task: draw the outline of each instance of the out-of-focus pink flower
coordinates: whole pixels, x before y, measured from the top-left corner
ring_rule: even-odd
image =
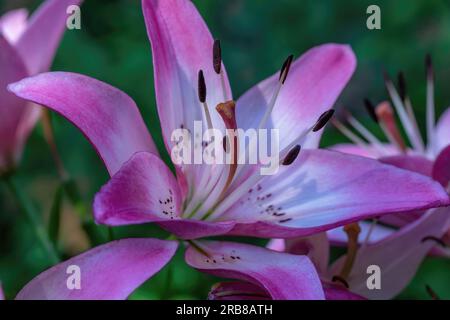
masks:
[[[8,87],[19,97],[44,105],[61,114],[79,127],[98,151],[112,177],[97,195],[93,206],[96,222],[113,226],[155,222],[179,237],[189,239],[222,234],[247,235],[265,237],[288,237],[311,234],[361,219],[390,212],[429,208],[446,204],[449,200],[441,186],[425,177],[366,159],[323,150],[302,150],[298,156],[283,162],[277,174],[263,177],[254,165],[243,165],[237,169],[229,165],[175,165],[176,177],[158,156],[156,149],[134,102],[124,93],[102,82],[77,74],[57,72],[43,74],[25,79]],[[157,105],[166,148],[170,152],[175,145],[170,136],[175,129],[184,128],[194,132],[194,120],[203,120],[205,128],[210,121],[212,127],[222,130],[232,127],[245,128],[279,128],[281,154],[288,154],[300,145],[307,148],[317,148],[320,132],[314,133],[319,117],[329,110],[353,73],[356,63],[352,50],[346,45],[328,44],[311,49],[294,62],[289,58],[281,71],[249,90],[234,104],[218,46],[192,2],[184,0],[143,0],[143,12],[152,47]],[[205,82],[198,91],[199,78]],[[219,105],[219,111],[209,109]]]
[[[24,8],[8,12],[0,17],[0,144],[0,175],[13,169],[17,164],[21,156],[25,142],[39,117],[40,109],[30,103],[18,98],[6,90],[7,85],[28,76],[47,71],[50,67],[57,48],[66,26],[67,15],[66,10],[69,5],[78,5],[82,0],[48,0],[43,3],[28,20],[28,13]]]
[[[370,115],[380,126],[389,142],[383,142],[377,138],[350,114],[346,114],[347,122],[361,137],[354,134],[349,127],[338,121],[334,121],[335,126],[354,143],[333,146],[334,150],[376,159],[388,164],[433,178],[449,191],[450,171],[450,109],[447,109],[436,124],[434,107],[434,74],[430,57],[426,58],[427,81],[426,117],[427,139],[425,143],[420,133],[419,128],[406,87],[403,74],[399,74],[398,92],[392,81],[386,74],[385,79],[386,86],[394,107],[386,101],[374,106],[369,100],[365,102]],[[428,253],[435,255],[450,257],[449,242],[450,208],[443,208],[389,215],[385,215],[377,219],[383,223],[364,221],[360,222],[361,232],[359,239],[361,243],[351,274],[347,280],[351,289],[367,297],[376,298],[390,298],[396,295],[410,282],[421,263]],[[382,290],[368,290],[365,281],[367,277],[366,269],[372,263],[381,267],[384,284]],[[347,237],[342,228],[328,231],[328,237],[333,245],[346,245]],[[408,141],[404,141],[396,122],[396,113],[400,120]],[[345,256],[334,264],[332,273],[342,267]]]

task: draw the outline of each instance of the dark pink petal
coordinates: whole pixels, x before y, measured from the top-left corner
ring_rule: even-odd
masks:
[[[36,119],[33,115],[33,109],[30,104],[23,100],[18,98],[6,90],[8,84],[19,80],[27,76],[26,69],[21,59],[16,51],[0,33],[0,128],[0,173],[15,165],[19,158],[23,148],[23,144],[34,126]]]
[[[432,174],[433,178],[446,188],[449,188],[450,176],[450,146],[448,146],[442,150],[436,159],[434,163],[434,165],[432,169]]]
[[[450,208],[439,208],[428,212],[416,221],[404,227],[399,231],[380,241],[360,248],[350,275],[347,280],[351,291],[371,299],[389,299],[394,297],[406,287],[414,276],[418,267],[427,254],[437,242],[430,240],[426,240],[426,237],[435,237],[440,238],[447,231],[450,224]],[[371,265],[376,265],[380,267],[381,273],[381,290],[369,290],[366,283],[369,276],[366,269]],[[342,257],[335,262],[330,272],[330,277],[338,273],[345,258]]]
[[[203,252],[191,246],[187,249],[185,257],[187,263],[191,266],[201,271],[221,277],[230,278],[246,281],[264,289],[271,298],[276,300],[281,299],[324,299],[324,295],[319,278],[313,265],[307,257],[282,253],[251,245],[226,242],[201,241],[195,243],[200,247]]]
[[[57,265],[43,272],[26,285],[15,298],[21,300],[119,300],[126,299],[133,291],[167,264],[175,253],[177,246],[177,242],[145,238],[125,239],[116,241],[97,247]],[[67,272],[69,266],[78,266],[81,276],[80,289],[68,289],[69,278],[74,271]]]
[[[303,131],[312,126],[323,112],[331,108],[354,72],[356,65],[356,58],[350,46],[335,44],[326,44],[310,49],[295,61],[291,67],[285,83],[282,87],[274,108],[265,128],[275,128],[280,130],[280,147],[282,148],[293,142]],[[252,128],[257,128],[266,110],[279,81],[279,71],[272,76],[263,81],[245,93],[237,102],[237,115],[238,127],[245,129]],[[321,133],[309,134],[309,143],[301,143],[306,147],[317,147]]]
[[[433,162],[422,156],[416,155],[398,155],[394,156],[391,156],[378,159],[383,163],[389,164],[397,167],[403,169],[419,173],[431,177],[433,165]]]
[[[337,285],[330,283],[323,283],[323,286],[325,294],[326,300],[366,300],[365,298],[352,292],[345,288],[339,285]]]
[[[448,108],[441,116],[436,126],[436,131],[435,140],[436,138],[434,149],[435,152],[439,152],[443,149],[450,144],[450,108]]]
[[[169,152],[172,150],[171,136],[174,129],[182,127],[193,130],[194,120],[203,120],[202,107],[199,101],[197,90],[198,78],[198,71],[203,70],[207,91],[207,96],[206,100],[210,108],[214,127],[219,128],[224,128],[223,122],[215,110],[218,103],[225,101],[220,78],[213,70],[213,39],[207,26],[191,1],[185,0],[142,0],[142,6],[148,34],[152,48],[157,105],[164,139]],[[231,94],[225,72],[226,95],[231,99]]]
[[[10,42],[8,43],[14,44],[18,40],[25,30],[27,26],[27,22],[28,12],[26,9],[15,9],[17,10],[7,11],[4,15],[0,17],[0,33]]]
[[[69,16],[66,12],[67,8],[71,5],[79,5],[82,0],[47,0],[31,17],[25,30],[17,41],[16,47],[25,62],[28,70],[31,75],[41,72],[47,71],[50,67],[60,41],[66,29],[66,21]]]
[[[221,282],[214,285],[208,295],[208,300],[270,300],[271,298],[266,291],[256,285],[246,282],[233,281],[235,282]]]
[[[150,153],[142,152],[135,154],[110,180],[96,195],[93,208],[96,222],[113,226],[158,222],[161,226],[182,238],[188,239],[227,233],[234,226],[234,222],[212,222],[181,219],[181,196],[177,182],[173,174],[160,158]]]
[[[319,274],[324,274],[328,268],[329,256],[329,244],[326,232],[322,232],[307,237],[287,239],[279,239],[271,240],[267,246],[268,248],[276,251],[299,255],[305,255],[309,257],[315,266]]]
[[[50,72],[31,77],[10,85],[8,89],[21,98],[46,106],[62,115],[79,128],[93,145],[105,163],[111,176],[136,152],[145,151],[157,153],[156,148],[136,105],[130,97],[121,91],[107,84],[89,77],[77,74],[64,72]]]
[[[217,218],[221,221],[235,220],[237,224],[230,234],[247,235],[278,238],[305,236],[363,219],[392,213],[431,208],[449,204],[449,198],[444,189],[436,182],[425,176],[389,165],[382,164],[375,160],[324,150],[303,150],[296,161],[290,165],[281,167],[277,174],[265,177],[248,193],[239,200],[226,212]]]

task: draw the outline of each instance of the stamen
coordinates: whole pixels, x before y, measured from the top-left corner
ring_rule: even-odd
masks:
[[[355,144],[363,148],[367,148],[367,146],[366,142],[356,135],[346,127],[343,123],[336,119],[332,119],[332,124],[346,137]]]
[[[381,152],[383,153],[384,151],[384,147],[381,141],[376,137],[360,123],[357,119],[353,117],[350,113],[346,112],[346,114],[347,120],[352,127],[362,136]]]
[[[211,258],[211,255],[203,248],[197,243],[193,240],[188,240],[187,242],[196,250],[200,253],[208,258]]]
[[[375,111],[375,107],[369,99],[365,98],[364,100],[364,104],[367,111],[369,115],[375,123],[379,123],[379,121]]]
[[[389,102],[385,101],[377,105],[375,111],[379,120],[380,125],[383,131],[388,138],[390,142],[396,145],[402,152],[406,152],[406,146],[401,135],[396,123],[394,114],[391,106]]]
[[[431,55],[427,54],[425,62],[426,66],[427,82],[427,87],[426,110],[427,110],[426,114],[427,132],[428,146],[433,146],[434,130],[435,113],[434,92],[434,72],[432,64]]]
[[[222,56],[221,49],[220,40],[216,39],[214,42],[213,49],[213,63],[214,71],[218,74],[222,73],[221,72],[222,60]]]
[[[283,64],[280,72],[279,81],[275,89],[275,91],[271,98],[266,111],[261,120],[259,124],[258,129],[262,129],[266,124],[270,115],[271,115],[272,111],[274,107],[282,86],[285,82],[288,75],[293,58],[293,55],[290,55],[285,61]]]
[[[361,231],[360,227],[359,227],[358,223],[352,223],[345,226],[343,230],[347,233],[348,241],[348,248],[346,258],[343,266],[339,275],[339,277],[345,280],[349,276],[353,266],[356,256],[358,248],[358,237]]]
[[[207,91],[203,72],[201,69],[198,74],[198,96],[201,103],[202,103],[208,128],[209,129],[211,130],[213,128],[212,124],[211,115],[210,115],[208,106],[206,101],[206,97]]]
[[[285,82],[291,66],[293,59],[294,56],[291,54],[284,62],[280,71],[279,80],[283,85]]]
[[[432,288],[427,284],[425,287],[427,292],[433,300],[441,300],[440,298]]]
[[[365,247],[369,242],[371,236],[378,222],[378,220],[376,217],[372,222],[370,226],[367,234],[365,238],[363,243],[362,243],[361,247]]]
[[[402,100],[403,102],[406,98],[406,84],[403,72],[400,71],[398,74],[397,78],[398,80],[398,90],[400,97]]]
[[[215,72],[219,75],[221,79],[221,83],[224,97],[224,101],[228,101],[232,98],[228,96],[226,88],[226,87],[224,74],[222,66],[222,52],[221,47],[220,40],[216,39],[214,42],[213,47],[213,67]]]
[[[414,149],[419,150],[420,148],[420,144],[415,135],[413,125],[405,109],[405,107],[392,81],[387,73],[384,73],[385,81],[385,85],[388,92],[392,100],[395,109],[399,117],[407,135],[409,140],[411,143]]]
[[[321,115],[312,129],[313,132],[316,132],[323,128],[328,122],[332,117],[334,114],[334,109],[331,109],[326,111],[322,114]]]
[[[296,138],[287,146],[280,152],[280,158],[284,158],[291,149],[300,144],[304,141],[303,140],[309,133],[318,131],[325,126],[327,122],[331,119],[334,113],[334,109],[330,109],[321,114],[316,122],[310,127],[301,132],[299,136]]]
[[[407,112],[411,122],[414,130],[413,133],[416,141],[418,142],[419,152],[423,153],[425,148],[415,115],[412,106],[411,101],[407,93],[406,84],[405,78],[403,72],[399,72],[398,74],[398,78],[399,94],[404,103]]]
[[[349,286],[349,285],[347,281],[341,277],[337,275],[336,275],[332,277],[332,282],[339,282],[344,285],[348,290]]]
[[[300,152],[301,148],[301,146],[300,145],[296,145],[295,147],[290,150],[282,162],[282,165],[287,166],[293,163],[297,158]]]
[[[430,240],[435,242],[444,248],[446,248],[448,247],[446,243],[441,239],[437,237],[433,236],[426,236],[420,241],[423,243]]]

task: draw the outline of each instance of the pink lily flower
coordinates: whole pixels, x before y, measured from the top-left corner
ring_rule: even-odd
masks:
[[[289,237],[312,234],[365,218],[396,212],[440,206],[448,203],[448,197],[440,185],[421,175],[408,172],[367,159],[324,150],[305,150],[299,153],[301,145],[308,148],[316,148],[321,134],[320,130],[332,113],[330,109],[353,73],[356,63],[354,54],[347,45],[327,44],[311,49],[294,62],[290,56],[281,71],[252,88],[239,99],[235,106],[218,45],[213,39],[206,25],[192,3],[186,0],[143,0],[143,12],[152,47],[157,105],[166,148],[170,152],[175,145],[170,138],[174,129],[185,128],[193,132],[194,120],[202,120],[217,129],[236,127],[243,128],[279,128],[283,159],[279,172],[271,176],[261,176],[253,164],[237,168],[232,165],[175,165],[176,178],[160,158],[135,104],[126,94],[100,81],[81,75],[63,72],[47,73],[25,79],[9,86],[9,90],[22,98],[45,106],[59,113],[77,126],[95,147],[112,177],[96,196],[94,203],[94,214],[97,222],[111,226],[155,222],[180,238],[189,239],[222,234],[245,235],[264,237]],[[218,112],[209,110],[209,106],[218,106]]]
[[[346,281],[353,291],[370,298],[383,299],[395,297],[411,281],[424,258],[429,254],[450,257],[448,246],[450,238],[450,207],[437,209],[389,215],[385,215],[379,218],[383,225],[367,221],[360,221],[361,232],[358,238],[360,244],[352,270]],[[366,106],[373,119],[378,123],[387,137],[388,143],[380,141],[355,118],[347,113],[347,123],[367,141],[361,139],[342,123],[336,120],[334,122],[335,126],[354,143],[333,146],[334,150],[371,158],[376,158],[383,162],[404,169],[419,173],[432,178],[449,190],[450,172],[450,109],[444,112],[437,124],[434,123],[434,76],[430,58],[427,56],[427,145],[422,139],[413,110],[411,101],[407,94],[403,74],[399,75],[399,93],[396,89],[391,79],[386,75],[386,86],[395,108],[411,146],[404,141],[397,126],[394,111],[388,102],[383,102],[375,107],[366,99]],[[365,283],[367,276],[366,268],[373,263],[388,271],[383,273],[383,290],[369,290]],[[327,232],[329,238],[332,244],[342,246],[347,244],[347,235],[341,227]],[[336,262],[333,268],[335,275],[337,269],[341,268],[346,258],[345,256]]]
[[[330,265],[329,258],[329,242],[338,240],[343,242],[347,240],[347,236],[341,228],[303,238],[287,239],[274,239],[268,244],[268,248],[278,251],[308,256],[314,264],[321,279],[324,283],[340,289],[336,293],[345,293],[350,297],[355,294],[370,299],[391,299],[400,293],[409,283],[414,276],[422,260],[435,244],[433,241],[427,241],[427,236],[439,234],[450,226],[449,213],[447,207],[428,211],[417,220],[405,226],[396,232],[383,228],[375,228],[367,222],[360,222],[361,230],[358,239],[363,239],[357,251],[349,273],[345,278],[335,276],[342,273],[348,255],[343,255]],[[380,267],[381,289],[371,289],[366,285],[370,274],[367,270],[372,265]],[[342,295],[343,300],[346,295]]]
[[[48,0],[43,3],[31,17],[27,19],[28,13],[24,8],[8,12],[0,17],[0,134],[1,138],[0,145],[0,175],[13,170],[20,159],[26,140],[34,127],[39,117],[40,109],[30,103],[16,97],[5,89],[8,84],[29,76],[48,70],[50,67],[57,48],[65,29],[67,16],[66,11],[69,5],[78,5],[81,0]]]
[[[202,271],[222,277],[236,279],[242,281],[223,282],[215,284],[209,294],[208,299],[213,300],[264,300],[317,298],[331,300],[358,300],[363,298],[337,285],[323,282],[318,278],[320,274],[313,256],[307,256],[308,252],[301,253],[294,251],[290,254],[284,253],[278,248],[274,247],[269,250],[262,248],[253,249],[247,253],[255,260],[250,262],[242,261],[240,255],[242,251],[230,257],[234,264],[222,263],[221,255],[208,257],[191,247],[186,253],[186,260],[189,265]],[[217,242],[208,248],[211,252],[220,252],[220,248],[227,245]],[[253,273],[242,274],[244,267]],[[211,259],[216,259],[216,263],[211,263]],[[304,285],[295,285],[301,281]],[[328,251],[328,246],[322,248]],[[259,251],[259,254],[255,254],[255,250]]]

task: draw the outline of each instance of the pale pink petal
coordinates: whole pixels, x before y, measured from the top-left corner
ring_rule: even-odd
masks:
[[[177,182],[173,174],[160,158],[150,153],[141,152],[134,155],[110,180],[95,197],[94,206],[94,215],[97,222],[113,226],[157,222],[163,227],[180,237],[187,239],[226,233],[234,226],[234,222],[212,222],[193,220],[186,220],[181,217],[181,196]]]
[[[442,150],[436,159],[432,170],[432,175],[435,180],[440,182],[442,186],[446,188],[450,187],[449,183],[450,181],[450,146],[448,146]]]
[[[324,295],[319,278],[313,265],[307,257],[282,253],[251,245],[226,242],[201,241],[196,243],[203,252],[191,246],[187,249],[185,257],[187,264],[201,271],[221,277],[236,279],[246,281],[263,288],[272,299],[288,299],[292,300],[301,299],[324,299]]]
[[[271,298],[266,291],[258,286],[251,283],[238,281],[231,282],[221,282],[214,285],[208,295],[208,300],[266,300],[270,300]]]
[[[135,152],[144,151],[158,153],[136,105],[130,97],[121,91],[107,84],[89,77],[77,74],[64,72],[50,72],[31,77],[10,85],[8,89],[19,97],[47,107],[59,113],[79,128],[93,145],[105,163],[110,175],[114,174]]]
[[[221,77],[215,73],[213,66],[213,39],[207,26],[191,1],[185,0],[143,0],[142,5],[146,26],[152,49],[155,90],[158,112],[164,141],[169,154],[172,150],[175,142],[170,140],[174,130],[182,128],[194,133],[194,120],[203,121],[201,127],[207,130],[207,122],[203,115],[203,108],[198,97],[198,74],[201,69],[205,77],[207,95],[206,99],[214,128],[223,130],[225,126],[215,108],[219,103],[232,99],[232,95],[224,66],[222,65],[225,93],[222,84]],[[193,188],[197,187],[196,192],[200,198],[205,198],[209,191],[199,184],[203,176],[213,176],[212,165],[188,165],[183,167],[183,171],[176,168],[179,181],[186,181],[189,187]],[[215,172],[219,173],[224,170],[224,166],[219,166]],[[184,185],[182,189],[184,195],[186,191]],[[200,148],[202,144],[198,143],[196,148]]]
[[[31,75],[41,72],[47,71],[50,67],[62,36],[67,27],[66,22],[69,16],[66,11],[70,5],[79,5],[82,0],[46,0],[42,6],[37,9],[30,18],[26,30],[22,33],[21,37],[17,40],[16,47],[25,62],[28,70]]]
[[[0,17],[0,33],[10,42],[8,43],[14,44],[20,37],[25,30],[27,26],[27,22],[28,12],[26,9],[18,9],[6,12],[4,15]]]
[[[439,152],[444,148],[450,144],[450,108],[448,108],[441,116],[436,126],[435,142],[435,152]]]
[[[425,209],[449,204],[448,194],[438,183],[425,176],[378,162],[374,160],[327,150],[303,150],[297,160],[289,166],[282,166],[277,174],[265,177],[239,200],[226,212],[217,218],[221,221],[234,220],[238,223],[230,234],[247,235],[280,238],[304,236],[327,230],[359,220],[391,213]]]
[[[193,120],[202,120],[202,107],[198,98],[198,72],[203,69],[207,90],[207,101],[213,118],[214,128],[224,128],[223,122],[215,111],[216,104],[225,101],[220,78],[213,70],[213,39],[207,26],[191,1],[185,0],[142,0],[142,6],[148,34],[152,48],[157,104],[164,140],[169,152],[172,146],[171,137],[173,130],[181,127],[190,129],[193,133]],[[226,95],[231,99],[231,94],[225,72]]]
[[[32,126],[20,132],[19,128],[23,122],[29,118],[27,114],[31,111],[29,104],[25,101],[18,98],[6,90],[7,85],[12,82],[17,81],[27,76],[27,72],[23,63],[16,51],[0,33],[0,35],[0,129],[0,173],[5,170],[9,169],[16,164],[22,149],[23,142],[31,130]]]
[[[133,291],[167,264],[175,253],[177,246],[177,242],[145,238],[119,240],[97,247],[57,265],[43,272],[26,285],[15,298],[21,300],[119,300],[126,299]],[[80,290],[67,285],[73,285],[77,283],[72,281],[71,275],[77,275],[69,266],[78,267],[80,272]]]
[[[430,240],[426,240],[426,237],[435,237],[440,238],[447,230],[450,225],[450,208],[433,209],[428,212],[418,220],[406,226],[399,231],[384,239],[376,243],[359,248],[351,273],[347,280],[351,291],[371,299],[389,299],[394,297],[402,291],[409,283],[414,276],[418,267],[427,254],[437,242]],[[366,283],[369,276],[366,269],[372,265],[376,265],[380,267],[381,273],[381,290],[376,289],[369,290]],[[344,256],[335,262],[330,272],[330,277],[338,273],[345,258]]]
[[[285,83],[282,87],[271,115],[265,128],[274,128],[280,130],[280,147],[282,148],[288,145],[298,137],[305,130],[313,125],[323,112],[331,108],[354,72],[356,65],[356,58],[350,46],[335,44],[326,44],[310,49],[295,61],[292,65]],[[238,127],[245,129],[252,128],[257,128],[266,110],[279,81],[279,71],[269,78],[263,81],[245,93],[237,102],[237,115]],[[308,142],[303,143],[303,147],[317,147],[321,133],[309,134]]]

